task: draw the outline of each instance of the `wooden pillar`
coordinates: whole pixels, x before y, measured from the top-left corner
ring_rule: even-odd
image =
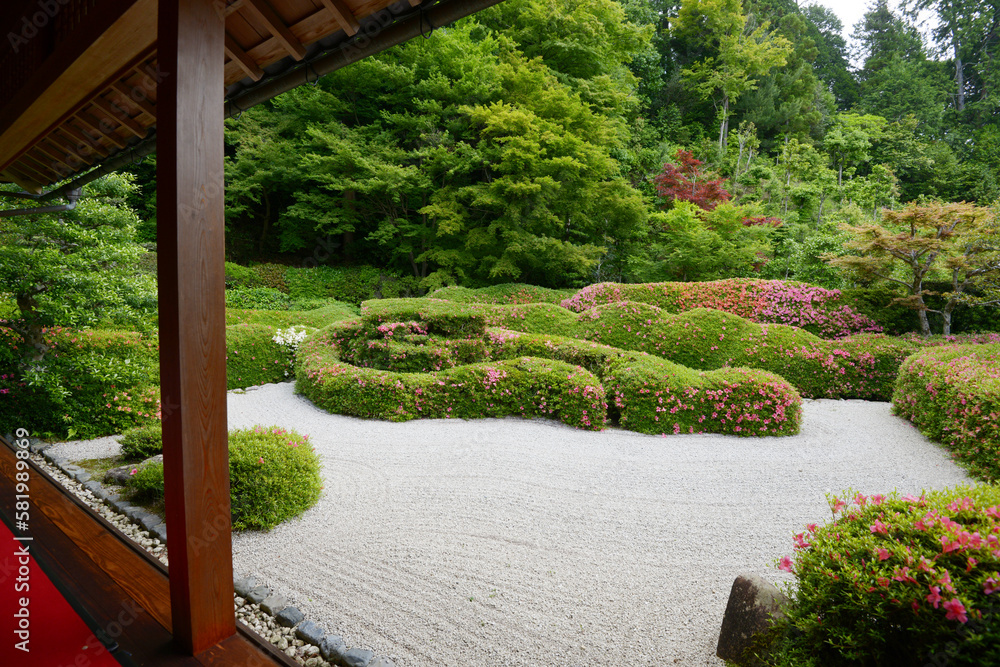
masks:
[[[190,653],[197,654],[235,632],[233,597],[225,368],[223,107],[224,21],[213,0],[158,0],[158,59],[164,77],[157,90],[157,202],[160,352],[167,529],[169,538],[169,574],[174,638]]]

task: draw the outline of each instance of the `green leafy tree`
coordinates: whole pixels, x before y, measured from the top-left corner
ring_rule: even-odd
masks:
[[[884,211],[883,223],[844,227],[854,237],[845,246],[859,254],[828,258],[831,264],[857,271],[860,276],[882,279],[905,287],[909,296],[897,301],[916,310],[922,335],[929,336],[931,332],[927,312],[939,313],[943,320],[943,334],[950,334],[952,313],[972,287],[979,285],[992,286],[1000,272],[1000,231],[996,211],[963,202],[946,204],[912,204],[898,211]],[[951,290],[943,294],[945,304],[938,310],[929,309],[924,297],[935,293],[925,288],[925,283],[933,276],[943,277],[951,284]]]
[[[834,96],[838,110],[844,111],[852,107],[857,98],[857,83],[850,71],[848,47],[843,35],[844,26],[832,9],[816,4],[810,4],[801,9],[807,22],[806,33],[811,37],[817,51],[813,66],[817,76]]]
[[[74,210],[56,214],[41,214],[0,218],[0,292],[10,295],[18,307],[15,317],[0,321],[0,327],[16,332],[26,344],[23,348],[30,357],[22,362],[40,362],[50,350],[42,331],[55,325],[86,326],[102,320],[133,324],[155,309],[155,294],[152,277],[135,272],[139,259],[147,251],[135,242],[136,214],[124,203],[134,187],[130,175],[114,174],[95,181],[87,187]],[[4,199],[0,206],[13,209]]]
[[[731,108],[743,94],[757,88],[757,78],[784,64],[793,47],[786,38],[769,30],[767,23],[754,26],[743,12],[740,0],[682,0],[674,29],[680,35],[687,36],[698,35],[706,44],[706,56],[682,71],[683,76],[703,99],[710,99],[715,104],[719,126],[718,143],[720,156],[725,154]]]

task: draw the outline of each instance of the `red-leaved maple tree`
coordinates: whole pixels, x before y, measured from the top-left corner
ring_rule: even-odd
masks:
[[[709,179],[702,169],[703,162],[696,159],[690,151],[679,149],[674,156],[677,163],[665,163],[662,172],[653,179],[658,195],[671,203],[678,200],[690,202],[705,210],[713,210],[719,203],[730,200],[730,194],[723,187],[724,179]]]

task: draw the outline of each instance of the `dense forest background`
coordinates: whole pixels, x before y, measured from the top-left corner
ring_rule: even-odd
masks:
[[[274,261],[290,264],[371,265],[406,277],[420,291],[450,284],[474,286],[516,281],[568,288],[598,281],[706,280],[742,276],[796,279],[830,287],[854,285],[861,277],[820,258],[849,253],[847,227],[881,219],[882,211],[908,202],[965,201],[991,206],[1000,195],[1000,3],[977,0],[905,0],[899,11],[878,0],[849,32],[829,9],[787,0],[507,0],[489,10],[331,74],[226,122],[228,259],[239,262]],[[134,167],[140,188],[133,196],[147,241],[154,241],[153,161]]]

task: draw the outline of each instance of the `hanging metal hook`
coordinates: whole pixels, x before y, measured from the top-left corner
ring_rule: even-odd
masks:
[[[307,71],[306,72],[306,82],[314,86],[318,85],[318,82],[320,78],[320,74],[316,71],[312,62],[313,61],[307,61],[306,64]],[[311,72],[315,78],[310,82],[309,79],[309,72]]]
[[[429,39],[436,28],[427,16],[423,3],[419,7],[419,21],[420,35],[425,39]],[[425,20],[430,29],[425,35],[423,28]]]
[[[238,106],[234,100],[230,100],[229,102],[231,106],[236,108],[239,113],[232,117],[238,121],[241,117],[244,110]]]

